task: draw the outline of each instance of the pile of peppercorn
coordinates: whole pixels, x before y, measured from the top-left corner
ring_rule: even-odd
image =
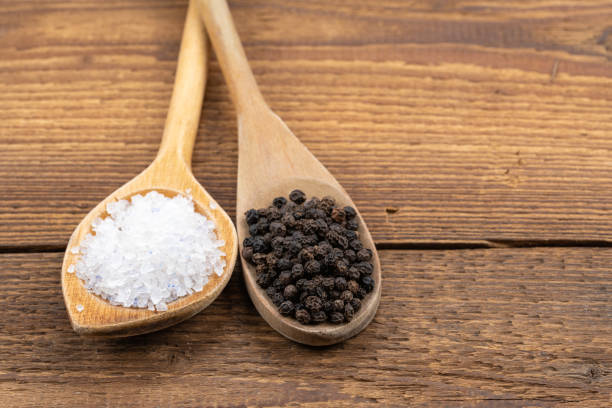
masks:
[[[244,239],[242,253],[244,259],[255,266],[257,284],[262,287],[282,315],[293,317],[303,324],[315,324],[327,321],[336,324],[350,321],[361,306],[361,301],[374,287],[375,283],[372,277],[373,267],[371,263],[372,251],[363,247],[358,234],[358,222],[355,209],[351,207],[338,208],[333,198],[327,197],[320,199],[314,197],[306,201],[306,196],[301,190],[293,190],[289,196],[289,201],[283,197],[276,197],[270,207],[258,210],[250,209],[245,214],[251,237]]]

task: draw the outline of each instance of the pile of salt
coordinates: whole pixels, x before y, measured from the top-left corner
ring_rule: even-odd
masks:
[[[95,219],[92,225],[94,235],[88,234],[78,248],[72,248],[72,253],[81,255],[75,266],[69,266],[68,272],[75,271],[88,290],[116,305],[162,311],[167,310],[167,304],[183,296],[201,291],[212,274],[222,275],[226,265],[225,254],[221,249],[225,242],[217,239],[214,222],[196,212],[191,198],[179,195],[169,198],[153,190],[145,195],[135,195],[129,200],[122,200],[107,204],[108,217]]]

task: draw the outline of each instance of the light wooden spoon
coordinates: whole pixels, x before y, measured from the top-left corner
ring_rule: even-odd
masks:
[[[249,235],[244,213],[251,208],[268,207],[276,196],[287,196],[292,189],[301,189],[310,197],[332,196],[342,206],[355,206],[348,194],[328,171],[294,135],[286,125],[265,103],[250,69],[225,0],[198,0],[205,24],[230,91],[238,115],[239,152],[236,219],[238,232],[241,242]],[[254,305],[269,325],[285,336],[297,342],[312,345],[327,345],[336,343],[353,336],[365,328],[375,315],[379,303],[381,291],[381,271],[379,259],[370,234],[359,213],[360,226],[359,233],[365,247],[370,248],[374,254],[372,261],[374,268],[375,289],[364,298],[362,306],[351,322],[341,325],[323,324],[305,326],[290,318],[283,317],[255,281],[256,277],[254,268],[242,258],[242,263],[246,285]]]
[[[191,158],[199,122],[206,79],[207,49],[205,32],[194,2],[189,5],[183,34],[173,93],[160,149],[155,161],[140,174],[114,192],[94,208],[81,222],[72,235],[65,254],[62,270],[62,289],[67,310],[74,330],[81,335],[112,337],[130,336],[158,330],[185,320],[208,306],[221,292],[231,277],[237,254],[237,236],[232,221],[194,177],[191,171]],[[108,203],[115,200],[128,198],[136,194],[145,194],[153,189],[170,197],[190,192],[198,212],[215,221],[218,238],[225,241],[224,251],[227,265],[221,277],[213,274],[202,291],[181,298],[169,304],[166,312],[155,312],[144,309],[115,306],[87,291],[74,273],[68,273],[69,266],[75,263],[79,256],[71,252],[91,230],[91,223],[96,217],[106,217],[105,208]]]

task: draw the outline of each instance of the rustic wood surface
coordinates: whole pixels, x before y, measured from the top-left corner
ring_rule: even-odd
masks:
[[[312,407],[324,402],[335,407],[350,407],[378,403],[385,406],[472,406],[562,406],[603,407],[612,401],[612,307],[610,303],[612,249],[574,248],[534,248],[530,249],[428,250],[419,251],[387,250],[380,252],[385,281],[379,312],[370,326],[360,335],[341,344],[321,349],[298,345],[280,336],[259,317],[246,294],[241,273],[235,272],[227,288],[209,308],[188,321],[161,332],[122,340],[98,341],[82,339],[72,332],[61,298],[58,270],[61,264],[61,253],[1,255],[0,307],[4,311],[0,326],[0,398],[15,406],[284,406],[299,403]]]
[[[72,332],[60,293],[61,255],[76,224],[96,203],[144,169],[157,152],[169,103],[187,2],[183,0],[67,0],[0,1],[0,307],[0,407],[77,406],[364,406],[509,407],[540,406],[608,407],[612,405],[612,79],[612,0],[502,1],[468,0],[242,0],[229,2],[245,49],[267,102],[348,191],[361,210],[381,254],[384,285],[380,309],[372,324],[360,335],[340,345],[321,349],[298,346],[271,330],[250,304],[239,269],[222,295],[206,311],[173,328],[137,338],[99,342],[80,338]],[[193,164],[193,173],[219,203],[234,217],[237,155],[235,112],[217,63],[213,55]]]

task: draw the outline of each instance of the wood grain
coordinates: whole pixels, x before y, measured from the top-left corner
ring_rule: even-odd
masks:
[[[392,407],[432,405],[440,407],[512,407],[533,406],[608,407],[612,396],[612,305],[610,301],[612,250],[591,248],[536,248],[439,251],[380,251],[385,280],[380,308],[372,324],[360,335],[341,344],[323,349],[301,346],[278,335],[259,316],[248,299],[240,273],[235,273],[228,287],[210,307],[192,319],[164,331],[131,339],[96,341],[80,338],[71,330],[62,301],[59,280],[61,254],[1,254],[0,306],[3,311],[0,327],[0,400],[13,407],[54,406],[319,406],[345,407],[379,405]]]
[[[242,0],[229,3],[255,75],[270,106],[285,119],[297,136],[333,173],[359,206],[377,244],[454,242],[499,245],[520,241],[612,242],[612,4],[607,0],[539,2],[533,1],[366,1]],[[139,172],[153,159],[160,139],[171,90],[186,1],[49,1],[17,2],[2,0],[0,4],[0,227],[0,247],[62,248],[75,225],[95,204]],[[217,64],[213,59],[193,168],[195,175],[224,208],[234,212],[237,154],[235,114]]]

